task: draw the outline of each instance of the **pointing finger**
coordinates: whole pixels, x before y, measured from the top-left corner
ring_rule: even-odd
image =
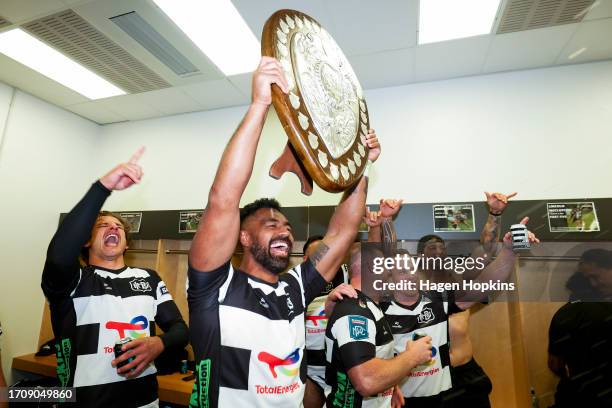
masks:
[[[129,163],[134,164],[136,164],[139,160],[143,154],[145,150],[145,146],[141,146],[131,157],[129,161]]]

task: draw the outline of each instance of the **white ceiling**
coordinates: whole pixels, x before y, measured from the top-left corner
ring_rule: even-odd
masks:
[[[419,0],[232,0],[258,39],[267,17],[280,8],[290,8],[300,10],[318,20],[333,36],[347,55],[363,87],[369,89],[465,76],[608,59],[612,58],[612,0],[602,0],[578,23],[498,35],[488,35],[417,46]],[[0,0],[0,15],[14,24],[1,30],[6,30],[51,14],[70,8],[172,85],[168,88],[144,93],[119,96],[93,101],[0,54],[0,80],[101,124],[140,119],[247,104],[250,97],[250,74],[225,77],[207,58],[150,0]],[[176,75],[107,18],[130,11],[136,11],[199,69],[199,74],[184,78]],[[572,60],[567,58],[581,48],[587,49]],[[507,0],[502,0],[501,11]]]

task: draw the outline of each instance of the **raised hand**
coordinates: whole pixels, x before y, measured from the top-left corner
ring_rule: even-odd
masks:
[[[380,207],[380,214],[382,217],[389,218],[393,217],[400,211],[403,200],[401,199],[381,199],[379,209]]]
[[[142,146],[133,154],[129,161],[118,165],[101,178],[100,181],[108,190],[123,190],[134,184],[140,183],[143,173],[142,169],[138,162],[145,150],[145,146]]]
[[[370,211],[369,207],[366,206],[365,211],[365,215],[363,219],[364,222],[371,228],[375,227],[380,226],[383,220],[383,219],[380,215],[380,211]]]
[[[381,147],[375,132],[373,129],[369,129],[368,133],[365,137],[361,136],[361,141],[369,148],[368,159],[369,161],[374,162],[377,160],[381,152]]]
[[[509,199],[517,195],[517,192],[514,192],[508,195],[506,195],[499,193],[495,193],[485,192],[487,203],[490,213],[497,215],[501,215],[505,209],[508,203]]]
[[[507,248],[512,249],[512,236],[511,232],[508,232],[504,235],[503,240],[504,246]],[[533,232],[529,231],[528,232],[528,239],[530,243],[540,243],[540,241]],[[529,221],[529,217],[524,217],[520,222],[520,224],[527,225],[528,221]]]
[[[284,93],[288,93],[288,83],[281,65],[275,58],[263,56],[259,65],[253,75],[252,86],[252,103],[261,104],[267,107],[272,103],[272,84],[277,84]]]

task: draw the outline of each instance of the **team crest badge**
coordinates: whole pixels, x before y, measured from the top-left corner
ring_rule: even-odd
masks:
[[[350,337],[354,340],[364,340],[368,338],[368,323],[366,317],[350,315],[348,316],[349,322],[349,329]]]

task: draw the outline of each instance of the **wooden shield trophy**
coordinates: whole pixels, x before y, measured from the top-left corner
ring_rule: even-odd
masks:
[[[280,10],[273,14],[265,24],[262,36],[262,55],[273,57],[280,61],[289,85],[289,93],[285,95],[279,87],[273,86],[273,104],[289,140],[282,155],[271,167],[270,175],[278,180],[287,171],[295,173],[301,180],[303,194],[311,195],[314,181],[323,189],[329,192],[339,192],[348,189],[358,181],[367,163],[368,150],[361,140],[361,136],[365,137],[369,128],[368,111],[361,87],[346,57],[329,33],[315,20],[300,12],[292,10]]]

